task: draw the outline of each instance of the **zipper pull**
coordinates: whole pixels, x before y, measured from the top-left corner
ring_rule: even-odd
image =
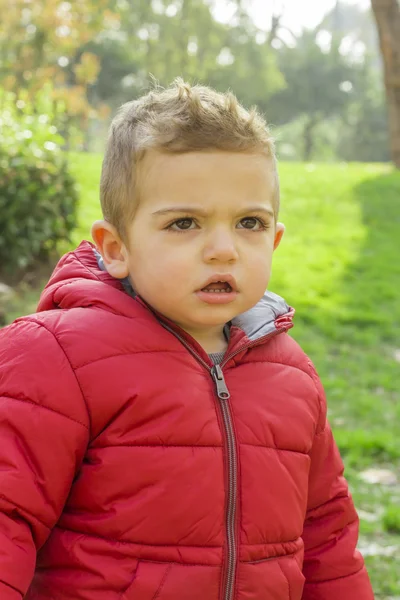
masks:
[[[217,394],[220,399],[226,400],[230,398],[230,394],[226,384],[222,370],[219,364],[216,364],[211,370],[211,374],[214,380],[215,386],[216,384]]]

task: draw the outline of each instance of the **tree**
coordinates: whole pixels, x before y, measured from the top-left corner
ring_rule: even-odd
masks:
[[[385,94],[380,71],[375,67],[375,53],[371,58],[367,53],[355,79],[352,94],[352,99],[346,112],[341,119],[342,123],[338,128],[337,145],[337,155],[339,159],[347,161],[380,162],[390,160]]]
[[[52,81],[54,101],[63,101],[67,121],[74,120],[80,128],[85,128],[87,119],[97,113],[87,100],[87,90],[96,81],[100,65],[95,54],[88,52],[80,52],[80,48],[104,29],[115,16],[108,9],[109,0],[81,0],[77,2],[60,2],[60,0],[0,0],[0,84],[4,89],[18,93],[24,90],[32,100],[48,81]]]
[[[178,75],[192,82],[208,84],[220,90],[231,88],[245,105],[257,103],[262,109],[267,99],[283,85],[283,79],[277,67],[275,57],[267,41],[256,39],[257,28],[244,12],[231,24],[218,22],[213,16],[209,3],[204,0],[175,0],[152,2],[145,0],[128,0],[118,5],[119,25],[117,32],[106,32],[86,48],[101,58],[101,69],[96,83],[90,92],[114,107],[122,102],[132,99],[148,87],[150,73],[163,85],[167,85]]]
[[[349,38],[353,41],[358,42],[362,42],[368,50],[375,64],[375,56],[379,59],[379,49],[376,34],[376,28],[373,17],[370,10],[365,8],[357,3],[350,3],[344,0],[337,0],[333,8],[328,11],[320,23],[318,28],[330,31],[334,37],[342,39]]]
[[[376,22],[380,43],[381,52],[384,68],[384,77],[388,109],[390,141],[392,159],[396,167],[400,169],[400,11],[398,0],[371,0],[372,7]]]
[[[315,143],[316,130],[323,121],[343,114],[349,103],[350,99],[349,93],[355,76],[355,67],[349,64],[339,51],[339,41],[333,39],[329,48],[322,49],[317,41],[318,28],[311,30],[304,30],[297,40],[296,46],[284,48],[278,52],[278,64],[285,78],[286,88],[274,95],[269,106],[270,120],[278,125],[301,118],[303,123],[303,142],[302,159],[308,161],[313,158]]]

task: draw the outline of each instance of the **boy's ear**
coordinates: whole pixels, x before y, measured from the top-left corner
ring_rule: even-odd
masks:
[[[128,254],[126,247],[114,226],[104,220],[94,221],[91,230],[91,234],[97,249],[102,256],[106,269],[110,275],[118,279],[123,279],[129,275]]]
[[[278,223],[276,224],[275,233],[274,246],[274,250],[276,250],[280,243],[282,238],[285,231],[285,227],[283,223]]]

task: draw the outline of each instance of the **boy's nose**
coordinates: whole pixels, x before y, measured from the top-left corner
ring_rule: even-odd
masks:
[[[231,262],[235,262],[238,258],[238,254],[233,236],[231,232],[219,230],[220,231],[214,231],[208,238],[203,251],[203,255],[205,262],[220,262],[224,263]]]

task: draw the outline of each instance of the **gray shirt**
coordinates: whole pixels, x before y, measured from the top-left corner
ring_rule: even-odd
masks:
[[[219,364],[221,363],[225,355],[225,351],[223,351],[221,352],[213,353],[209,354],[210,359],[211,359],[214,364],[214,365]]]

